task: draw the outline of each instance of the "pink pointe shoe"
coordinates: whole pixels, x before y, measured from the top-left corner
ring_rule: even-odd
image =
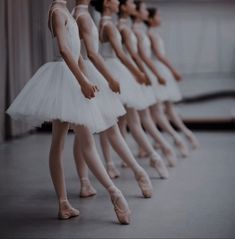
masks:
[[[107,163],[106,168],[107,172],[111,179],[119,178],[120,177],[120,173],[116,167],[113,163]]]
[[[90,179],[84,178],[82,179],[81,180],[81,184],[80,197],[83,198],[91,197],[96,195],[97,193],[93,186],[92,186],[90,181],[88,180]]]
[[[175,167],[177,163],[177,158],[174,152],[174,151],[166,149],[164,150],[163,151],[163,152],[168,162],[169,167]]]
[[[181,154],[183,158],[185,158],[189,156],[189,152],[188,148],[185,144],[181,139],[175,139],[175,145],[178,147]]]
[[[161,178],[163,179],[167,179],[169,178],[169,174],[167,169],[163,161],[160,156],[156,155],[153,155],[150,159],[150,167],[154,168],[158,173]]]
[[[76,217],[80,215],[80,212],[76,209],[72,207],[68,201],[69,200],[62,200],[64,201],[60,201],[58,217],[58,219],[63,220],[67,220],[71,218]]]
[[[151,182],[149,177],[147,173],[143,170],[139,173],[135,176],[135,177],[142,192],[142,193],[145,198],[151,198],[153,193],[153,190]]]
[[[198,140],[194,134],[190,131],[188,131],[186,135],[186,136],[191,144],[194,150],[195,149],[196,149],[200,147],[199,141]]]
[[[126,200],[120,190],[119,190],[115,188],[110,194],[111,200],[114,207],[115,212],[118,219],[120,223],[121,224],[126,225],[130,224],[130,219],[131,213]]]

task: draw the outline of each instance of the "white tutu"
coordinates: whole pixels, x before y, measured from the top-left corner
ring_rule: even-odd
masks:
[[[89,59],[85,59],[87,60],[84,60],[85,67],[85,71],[89,81],[98,86],[99,90],[99,91],[96,95],[96,100],[100,110],[103,116],[109,120],[111,118],[116,120],[113,122],[113,126],[117,121],[119,117],[125,115],[126,113],[125,109],[122,104],[119,98],[119,95],[115,93],[110,89],[108,84],[106,80],[105,79],[95,67]]]
[[[170,100],[168,101],[177,102],[183,99],[182,98],[182,97],[178,84],[174,78],[174,77],[171,72],[165,65],[158,61],[154,61],[155,64],[158,70],[160,75],[166,80],[166,85],[160,87],[159,90],[160,91],[161,91],[163,96],[162,99],[160,98],[160,94],[159,96],[159,100],[160,99],[163,101]]]
[[[112,126],[116,118],[117,114],[114,113],[108,117],[105,111],[106,109],[106,105],[101,112],[98,102],[98,97],[91,100],[85,98],[81,91],[80,85],[64,61],[59,62],[51,62],[46,64],[41,67],[26,85],[14,101],[7,111],[7,113],[17,120],[21,120],[27,123],[33,127],[39,126],[46,121],[49,122],[55,120],[77,124],[86,126],[90,129],[92,133],[100,132]]]
[[[156,101],[164,101],[168,100],[168,94],[167,94],[165,85],[161,85],[158,81],[157,77],[152,73],[150,69],[146,67],[146,70],[149,77],[151,81],[152,86]]]
[[[134,77],[128,70],[120,61],[118,58],[113,58],[109,57],[111,58],[105,58],[105,61],[108,68],[120,84],[121,91],[120,98],[123,104],[130,108],[133,108],[137,110],[142,110],[148,107],[148,104],[146,100],[140,85],[134,78]]]
[[[155,104],[156,104],[157,101],[156,100],[154,92],[152,85],[148,86],[144,85],[141,85],[142,92],[144,93],[145,99],[147,102],[147,107],[149,107]]]

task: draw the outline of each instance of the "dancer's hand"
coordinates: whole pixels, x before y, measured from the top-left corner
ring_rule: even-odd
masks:
[[[146,84],[146,79],[145,74],[140,71],[137,71],[135,75],[135,77],[138,83],[142,85],[142,84]]]
[[[145,85],[149,86],[152,85],[150,78],[146,73],[145,78]]]
[[[174,70],[173,75],[176,81],[178,81],[178,82],[182,80],[182,76],[176,71],[175,72]]]
[[[116,93],[120,93],[119,94],[121,93],[120,86],[119,82],[115,80],[111,80],[109,83],[109,86],[112,91]]]
[[[83,94],[85,97],[86,98],[91,99],[95,97],[95,93],[99,91],[98,87],[97,86],[92,84],[87,81],[83,81],[83,83],[81,85],[81,90]]]
[[[159,76],[157,77],[159,78],[157,78],[160,85],[166,85],[166,81],[163,77]]]

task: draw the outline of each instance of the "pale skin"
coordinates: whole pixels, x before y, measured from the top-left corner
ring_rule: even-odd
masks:
[[[149,153],[149,156],[156,159],[161,160],[159,155],[157,155],[152,146],[149,142],[146,135],[142,129],[138,114],[136,110],[131,108],[126,108],[127,110],[127,120],[128,120],[130,124],[130,128],[135,139],[140,145],[144,145],[144,146]],[[118,41],[117,36],[115,32],[115,26],[112,24],[105,24],[101,22],[101,39],[103,39],[103,41],[107,41],[111,43],[111,45],[116,53],[116,55],[120,60],[122,62],[128,62],[127,66],[129,66],[129,70],[132,71],[133,67],[132,63],[125,55]],[[103,6],[104,11],[103,12],[103,16],[110,16],[113,14],[117,13],[118,7],[118,1],[114,0],[105,0]],[[120,128],[123,129],[122,124],[125,120],[122,118],[120,121]],[[108,144],[107,141],[102,143],[107,145],[104,147],[107,149],[106,152],[108,152]],[[106,153],[107,157],[110,157],[110,153]],[[130,47],[132,47],[131,45],[130,43]],[[160,164],[159,167],[161,166]]]
[[[167,115],[174,125],[182,131],[187,137],[192,144],[194,148],[198,148],[199,144],[196,138],[193,134],[185,125],[180,117],[177,113],[172,103],[170,102],[167,102],[163,103],[159,103],[157,107],[151,111],[152,115],[154,119],[162,129],[169,133],[175,139],[176,143],[178,138],[179,140],[179,136],[178,134],[170,124],[164,112],[164,107],[167,114]],[[154,16],[154,17],[148,19],[149,24],[149,28],[148,35],[151,42],[152,50],[158,60],[163,64],[170,70],[176,81],[181,81],[182,77],[172,65],[168,59],[162,54],[159,48],[158,38],[155,35],[151,30],[160,26],[161,23],[160,14],[158,10]]]
[[[51,176],[57,196],[59,205],[59,210],[58,215],[59,219],[68,219],[79,215],[79,211],[72,207],[68,200],[67,195],[64,174],[62,155],[63,154],[64,144],[69,126],[69,122],[63,122],[56,120],[53,123],[52,138],[49,161]],[[66,40],[65,41],[67,32],[66,30],[67,16],[63,11],[68,11],[65,4],[56,2],[54,2],[49,13],[49,25],[53,29],[50,29],[54,34],[57,40],[60,53],[68,67],[74,75],[81,87],[82,92],[87,99],[93,98],[97,89],[95,85],[90,84],[78,66],[78,61],[73,57]],[[128,206],[123,196],[110,179],[105,170],[96,149],[93,137],[88,128],[78,125],[73,125],[73,128],[78,139],[80,141],[81,149],[87,164],[91,170],[100,182],[107,190],[109,193],[113,203],[118,209],[128,211]],[[129,220],[129,215],[125,215],[126,218],[121,218],[125,221]]]
[[[143,39],[144,38],[143,34],[147,34],[143,32],[142,28],[138,28],[138,24],[140,24],[144,21],[148,21],[148,14],[145,3],[141,3],[141,4],[136,15],[135,20],[134,27],[136,35],[138,39],[138,48],[140,55],[142,59],[145,63],[148,68],[157,76],[156,73],[157,68],[155,66],[152,60],[146,53],[144,44]],[[182,156],[187,157],[189,153],[186,145],[179,135],[173,128],[168,121],[166,117],[161,117],[161,122],[160,120],[161,126],[164,119],[165,121],[166,119],[164,126],[166,126],[174,136],[175,143],[178,147]],[[158,123],[156,119],[160,117],[159,113],[162,112],[162,108],[160,106],[158,101],[157,103],[149,108],[151,113],[150,112],[150,116],[155,124]],[[156,133],[160,138],[164,139],[158,129]],[[164,149],[164,144],[162,145],[158,143],[155,145],[157,146]],[[140,149],[140,155],[145,155],[145,154],[144,150]],[[167,155],[169,153],[166,151],[166,156],[170,156]],[[158,79],[159,83],[161,82]]]
[[[144,109],[146,110],[139,111],[139,114],[141,122],[146,130],[151,136],[155,141],[159,143],[163,151],[167,158],[172,160],[175,161],[174,151],[172,150],[170,145],[168,143],[163,137],[159,131],[155,126],[150,114],[149,109]],[[139,54],[134,50],[132,41],[130,40],[131,38],[131,34],[133,34],[129,28],[123,27],[125,28],[120,28],[125,46],[130,55],[137,65],[140,63],[143,68],[144,61],[141,56],[141,54]],[[129,17],[129,15],[133,15],[133,10],[136,14],[135,6],[132,1],[129,2],[127,1],[126,5],[122,6],[122,16],[120,17],[125,18],[125,19]],[[140,148],[144,148],[140,145],[139,144]],[[147,153],[146,157],[149,154]],[[137,61],[135,60],[138,59]]]
[[[118,92],[120,92],[119,84],[113,77],[107,68],[104,60],[100,54],[94,48],[94,43],[93,45],[94,38],[92,30],[93,26],[92,20],[87,10],[76,8],[75,10],[74,17],[77,21],[79,28],[81,27],[80,34],[81,39],[83,40],[86,48],[88,57],[93,64],[109,83],[109,78],[112,78],[112,81],[115,81],[119,88]],[[120,157],[130,168],[133,172],[137,180],[141,177],[148,177],[142,167],[139,166],[122,136],[119,129],[116,123],[114,126],[105,131],[100,133],[101,145],[105,156],[106,154],[106,150],[105,145],[110,143],[114,149]],[[88,179],[87,169],[84,165],[83,171],[79,171],[80,178],[86,178],[88,182]],[[109,161],[107,164],[107,168],[110,176],[113,177],[115,176],[112,168],[113,164]],[[77,6],[82,5],[88,5],[90,1],[77,1]],[[143,77],[133,65],[133,71],[138,75],[139,73],[139,78]],[[76,161],[79,160],[79,155],[75,155]],[[111,86],[110,89],[116,92]]]
[[[139,55],[141,58],[141,59],[149,68],[156,77],[156,81],[157,79],[161,85],[162,84],[164,85],[166,83],[165,79],[161,76],[153,63],[150,57],[148,57],[144,48],[142,35],[140,31],[135,29],[135,27],[133,27],[135,33],[138,41],[138,49]],[[135,26],[135,23],[142,23],[143,20],[147,20],[144,18],[147,18],[147,11],[141,8],[140,12],[137,12],[134,23]],[[144,5],[146,4],[141,4]]]

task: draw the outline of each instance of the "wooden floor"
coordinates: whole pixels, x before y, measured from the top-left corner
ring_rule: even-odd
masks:
[[[226,132],[198,132],[197,135],[201,143],[201,149],[193,151],[188,159],[180,159],[176,168],[170,170],[170,180],[160,180],[153,170],[148,168],[146,160],[139,160],[150,174],[154,188],[153,198],[149,199],[142,198],[132,174],[128,169],[121,169],[119,159],[113,152],[113,156],[121,172],[121,178],[114,181],[123,191],[126,196],[132,211],[132,223],[128,226],[122,226],[118,224],[109,199],[105,191],[92,176],[92,181],[98,192],[98,196],[88,199],[82,199],[78,198],[79,185],[72,157],[72,149],[73,135],[69,135],[67,139],[64,156],[69,197],[73,205],[81,211],[81,217],[66,221],[56,220],[57,208],[55,195],[49,175],[48,164],[48,155],[50,140],[50,135],[45,134],[33,135],[12,141],[0,146],[0,238],[22,238],[26,239],[43,238],[179,238],[235,238],[235,134]],[[129,136],[128,143],[136,154],[136,146]]]

